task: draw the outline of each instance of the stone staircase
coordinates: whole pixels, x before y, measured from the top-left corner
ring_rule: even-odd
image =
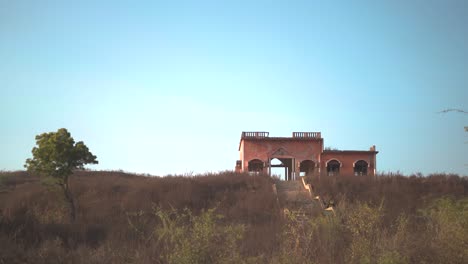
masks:
[[[276,189],[279,203],[282,208],[289,211],[290,214],[299,219],[306,218],[311,215],[315,211],[320,210],[320,204],[315,200],[313,198],[311,194],[304,186],[301,180],[295,180],[293,181],[278,181],[276,184]]]

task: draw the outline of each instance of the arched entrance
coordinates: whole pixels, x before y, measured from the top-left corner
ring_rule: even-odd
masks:
[[[272,157],[269,164],[270,170],[270,176],[273,175],[277,175],[280,179],[287,180],[293,180],[292,173],[293,175],[292,170],[293,160],[290,158],[276,157]]]
[[[285,171],[285,166],[282,161],[277,158],[274,158],[270,160],[270,175],[274,177],[277,177],[282,180],[285,180],[287,174]]]

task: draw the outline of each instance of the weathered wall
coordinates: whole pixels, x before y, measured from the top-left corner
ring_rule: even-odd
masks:
[[[272,158],[279,158],[288,168],[288,174],[297,175],[302,168],[302,172],[311,175],[327,175],[327,161],[334,159],[342,163],[339,172],[342,175],[354,175],[355,165],[356,161],[363,160],[368,164],[367,168],[367,175],[375,175],[376,167],[376,154],[378,153],[373,145],[368,151],[364,150],[350,150],[346,151],[336,150],[323,150],[323,139],[318,132],[317,136],[313,135],[297,133],[293,133],[293,137],[268,137],[268,133],[264,132],[243,132],[239,146],[241,166],[235,168],[238,170],[249,171],[249,161],[256,160],[261,160],[254,165],[254,170],[261,169],[262,163],[266,167]],[[306,161],[300,169],[301,161],[312,160],[315,164]]]
[[[326,165],[329,160],[335,159],[341,162],[340,173],[342,175],[354,175],[354,169],[353,165],[356,161],[361,160],[365,161],[370,165],[367,169],[367,175],[374,175],[375,168],[375,164],[376,152],[372,151],[325,151],[322,153],[320,166],[321,170],[321,175],[327,175],[327,170]]]
[[[240,157],[242,161],[243,170],[248,172],[248,162],[254,159],[259,159],[265,162],[268,162],[269,156],[279,149],[283,149],[284,151],[283,155],[277,155],[277,157],[295,158],[297,163],[306,160],[311,160],[317,163],[320,161],[320,155],[323,145],[323,140],[321,139],[310,140],[292,139],[270,139],[244,139],[241,144],[241,150]]]

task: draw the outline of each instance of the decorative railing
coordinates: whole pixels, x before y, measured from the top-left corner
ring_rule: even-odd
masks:
[[[321,132],[293,132],[293,138],[302,138],[306,139],[309,138],[313,138],[320,139],[321,137]],[[269,132],[242,132],[242,138],[264,138],[269,137]]]
[[[293,138],[321,138],[321,132],[293,132]]]
[[[242,138],[265,138],[269,136],[269,132],[242,132]]]

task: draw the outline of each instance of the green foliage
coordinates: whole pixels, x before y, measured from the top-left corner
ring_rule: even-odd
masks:
[[[427,209],[423,210],[423,215],[427,216],[428,224],[428,231],[432,234],[430,242],[430,247],[437,257],[437,262],[452,263],[462,263],[468,261],[468,199],[462,199],[457,201],[450,198],[443,198],[435,201]]]
[[[28,158],[26,161],[25,167],[30,171],[37,173],[45,177],[45,182],[50,184],[65,185],[67,182],[68,176],[72,174],[74,169],[83,169],[85,164],[97,164],[96,156],[91,153],[86,145],[81,141],[76,143],[69,132],[65,128],[61,128],[56,132],[44,133],[35,137],[37,146],[32,149],[33,158]]]
[[[382,207],[376,208],[372,208],[367,204],[357,204],[356,207],[348,211],[346,226],[351,233],[352,241],[350,249],[349,263],[375,263],[375,256],[373,256],[374,250],[377,240],[377,234],[379,233],[381,217],[382,217]]]
[[[96,156],[91,153],[86,145],[81,141],[76,143],[69,132],[64,127],[55,132],[45,133],[36,136],[36,146],[32,150],[33,157],[26,160],[25,166],[29,172],[38,173],[42,178],[42,182],[49,186],[60,186],[64,194],[64,198],[70,207],[70,215],[71,221],[75,221],[76,216],[76,212],[75,204],[69,186],[69,177],[73,172],[74,169],[83,169],[85,164],[97,164]]]
[[[154,234],[164,253],[161,256],[161,260],[165,263],[189,264],[194,263],[242,263],[238,243],[243,237],[245,227],[242,225],[224,225],[218,222],[223,218],[220,214],[215,214],[215,209],[204,210],[198,215],[194,215],[190,210],[186,209],[181,212],[175,210],[165,211],[160,209],[156,209],[155,213],[162,223],[156,227]]]
[[[309,230],[306,222],[305,224],[301,218],[303,218],[301,211],[295,212],[290,212],[289,210],[285,210],[285,221],[281,235],[281,241],[279,253],[277,261],[279,263],[312,263],[310,259],[307,258],[309,247],[314,238],[314,233]]]

